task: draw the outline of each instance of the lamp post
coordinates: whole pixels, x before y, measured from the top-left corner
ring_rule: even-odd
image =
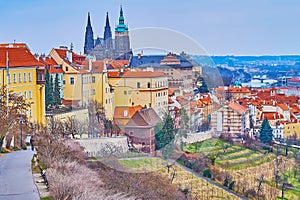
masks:
[[[24,117],[20,116],[20,147],[22,150],[22,128],[23,118]]]

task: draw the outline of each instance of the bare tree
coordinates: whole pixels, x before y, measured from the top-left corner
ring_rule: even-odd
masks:
[[[0,133],[0,153],[1,151],[4,139],[8,134],[11,134],[17,138],[18,136],[18,132],[14,131],[13,130],[13,129],[17,129],[20,125],[20,119],[22,116],[22,127],[25,131],[28,129],[29,125],[29,121],[27,115],[25,114],[26,112],[30,107],[30,103],[26,102],[23,98],[22,96],[18,96],[11,91],[10,90],[8,95],[7,93],[6,86],[2,86],[0,89],[0,128],[1,126]]]
[[[106,117],[105,116],[104,109],[102,104],[96,101],[90,100],[88,103],[88,114],[89,118],[88,127],[88,131],[89,137],[96,137],[100,135],[102,133],[104,133],[104,121]]]

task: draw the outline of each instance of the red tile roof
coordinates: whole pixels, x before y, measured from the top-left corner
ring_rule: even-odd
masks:
[[[138,106],[116,106],[115,108],[114,115],[114,119],[126,118],[130,118],[129,119],[134,115],[136,111],[141,110],[143,107],[140,105],[136,105]],[[125,117],[124,113],[128,113],[127,114]]]
[[[56,63],[56,62],[53,58],[49,57],[44,58],[40,57],[39,60],[42,63],[46,65],[47,69],[48,69],[50,74],[60,73],[64,73],[64,72],[61,66]]]
[[[289,107],[287,105],[283,104],[277,104],[278,108],[279,107],[284,111],[288,111],[289,109]]]
[[[104,71],[103,70],[104,62],[101,60],[96,61],[92,62],[92,71],[96,73],[100,73]],[[85,70],[89,70],[89,63],[88,61],[84,61],[83,63],[82,61],[82,66],[83,66]]]
[[[278,112],[263,112],[261,115],[261,119],[259,120],[262,120],[266,118],[269,120],[275,120],[284,119],[284,116],[281,114],[276,113]]]
[[[44,66],[44,64],[38,61],[30,51],[27,47],[15,47],[9,48],[0,46],[0,67],[6,67],[7,59],[7,55],[8,53],[9,65],[11,67],[19,67],[38,66]]]
[[[163,77],[166,75],[162,72],[158,72],[157,70],[157,72],[141,71],[125,71],[123,75],[123,77],[129,78],[133,78],[137,77],[141,78],[146,77]]]
[[[72,61],[68,61],[71,62],[73,62],[79,64],[80,64],[85,60],[86,56],[77,54],[73,52],[72,53]],[[61,58],[65,60],[65,59],[67,56],[67,51],[71,51],[70,50],[64,49],[55,49],[55,50]]]
[[[115,60],[108,63],[115,69],[119,69],[125,67],[123,66],[128,66],[128,60]]]
[[[243,114],[247,112],[248,111],[247,108],[246,108],[241,105],[237,103],[229,103],[228,106],[240,114]]]

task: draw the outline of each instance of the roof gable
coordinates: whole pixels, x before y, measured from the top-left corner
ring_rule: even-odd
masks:
[[[129,121],[126,126],[143,126],[141,127],[149,126],[153,127],[156,126],[157,123],[162,122],[162,121],[153,108],[147,108],[145,109],[139,110],[136,112],[135,113]]]

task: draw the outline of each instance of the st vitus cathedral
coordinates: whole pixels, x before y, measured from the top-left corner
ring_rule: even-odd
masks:
[[[103,38],[97,37],[95,40],[91,22],[90,15],[88,12],[88,17],[85,35],[84,54],[88,55],[95,56],[97,60],[101,60],[105,58],[116,60],[128,60],[132,54],[130,47],[129,33],[127,25],[126,26],[122,7],[121,5],[120,11],[119,22],[115,29],[115,38],[113,39],[110,25],[108,13],[107,12],[106,19],[106,25],[105,25]]]

